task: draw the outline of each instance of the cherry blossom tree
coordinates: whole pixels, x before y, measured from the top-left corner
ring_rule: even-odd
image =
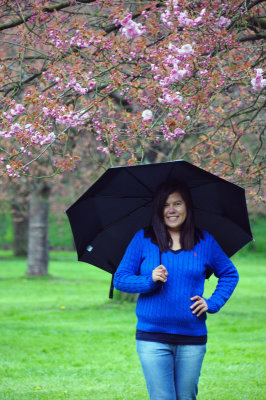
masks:
[[[247,188],[250,197],[258,202],[262,201],[263,156],[262,152],[265,127],[263,116],[265,79],[263,75],[263,40],[265,36],[265,22],[263,1],[257,0],[213,0],[200,0],[193,2],[185,0],[153,1],[72,0],[66,1],[30,0],[26,2],[0,0],[2,13],[0,17],[0,35],[2,67],[0,73],[1,115],[0,138],[0,165],[2,178],[19,180],[23,176],[34,178],[51,177],[66,171],[74,171],[83,161],[76,144],[88,139],[97,144],[93,157],[97,159],[104,158],[106,166],[126,163],[133,164],[149,161],[150,152],[157,153],[156,160],[168,160],[184,158]]]

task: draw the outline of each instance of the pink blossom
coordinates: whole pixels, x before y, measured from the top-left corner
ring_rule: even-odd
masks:
[[[25,127],[28,131],[29,130],[33,131],[33,127],[32,124],[28,123],[30,124],[26,124]]]
[[[90,43],[86,42],[85,41],[81,39],[77,39],[76,41],[76,45],[81,48],[86,48],[90,46]]]
[[[177,5],[178,7],[178,4],[179,0],[170,0],[166,1],[166,3],[167,7],[172,6],[175,8]]]
[[[188,14],[186,10],[185,12],[180,13],[178,17],[178,21],[180,25],[180,26],[189,27],[193,27],[197,25],[197,22],[196,22],[190,18],[188,18]]]
[[[179,55],[187,56],[192,55],[194,54],[194,50],[190,44],[186,44],[184,45],[180,48],[177,50]]]
[[[182,12],[181,12],[178,17],[178,21],[181,26],[190,26],[191,22],[193,22],[192,20],[188,18],[188,12],[186,11]]]
[[[146,27],[139,23],[134,22],[131,18],[132,18],[132,13],[130,13],[122,20],[120,22],[123,27],[121,30],[122,35],[125,36],[126,36],[127,39],[133,39],[145,33],[146,33]]]
[[[201,10],[199,17],[195,18],[194,20],[188,17],[188,13],[187,11],[181,12],[179,13],[177,18],[180,25],[186,27],[195,27],[202,23],[203,21],[203,19],[206,14],[206,9],[202,9],[204,10]]]
[[[72,77],[71,75],[70,80],[66,86],[66,88],[70,88],[74,86],[77,82],[75,78],[76,77]]]
[[[42,138],[40,142],[40,145],[48,144],[53,142],[55,140],[55,136],[54,132],[50,132],[48,135],[44,136],[42,136]]]
[[[156,73],[156,72],[160,70],[161,69],[153,64],[149,65],[151,66],[151,71]]]
[[[168,48],[171,52],[177,54],[178,52],[178,48],[174,45],[171,43],[169,43]]]
[[[96,85],[96,81],[93,79],[89,81],[88,84],[89,90],[92,90]]]
[[[197,26],[203,22],[203,18],[206,14],[206,9],[204,9],[200,12],[200,16],[195,19],[194,22],[195,26]]]
[[[172,69],[170,76],[171,79],[176,81],[180,81],[185,77],[190,75],[190,71],[189,71],[185,69],[180,69],[180,70],[173,68],[175,69]]]
[[[205,75],[208,74],[208,70],[204,69],[204,70],[199,71],[197,72],[201,75]]]
[[[253,88],[255,91],[259,91],[263,89],[266,85],[266,79],[263,79],[263,71],[260,67],[259,69],[254,69],[256,76],[255,77],[251,79],[251,84]]]
[[[18,178],[20,178],[20,174],[13,169],[11,165],[6,165],[6,170],[7,174],[11,177]]]
[[[25,107],[24,106],[20,104],[16,104],[15,108],[13,108],[10,110],[10,114],[14,116],[14,115],[18,115],[22,114],[25,110]]]
[[[7,139],[12,137],[12,135],[7,131],[0,131],[0,137],[3,137]]]
[[[145,109],[142,113],[143,122],[151,122],[153,118],[153,114],[151,110],[146,109],[146,111]]]
[[[16,123],[12,125],[11,126],[11,132],[9,133],[14,134],[15,134],[21,131],[22,129],[21,125],[17,123]]]
[[[12,117],[11,115],[5,112],[3,112],[3,116],[10,122],[11,122],[13,118]]]
[[[108,148],[106,147],[100,146],[96,148],[98,149],[97,150],[102,152],[106,154],[109,154],[110,153]]]
[[[88,113],[82,114],[82,112],[75,114],[73,112],[69,112],[71,113],[60,115],[60,114],[56,116],[56,121],[57,123],[72,127],[81,126],[83,126],[88,118]],[[64,106],[63,108],[62,106],[61,112],[65,112]]]
[[[243,172],[240,167],[237,171],[237,172],[240,178],[241,176],[242,178]]]
[[[49,117],[51,114],[51,110],[49,108],[45,107],[43,107],[42,110],[45,116]]]
[[[221,16],[219,20],[219,24],[218,25],[220,29],[224,29],[225,28],[230,24],[231,20],[228,18],[224,18],[226,17]]]
[[[86,94],[88,92],[88,88],[84,88],[78,83],[76,83],[73,87],[75,91],[79,93],[80,94]]]
[[[39,131],[35,131],[33,135],[31,137],[31,139],[30,139],[33,144],[39,144],[40,140],[41,140],[41,136],[42,136]]]
[[[184,131],[180,128],[176,128],[174,131],[175,136],[181,138],[186,134],[185,131]]]
[[[185,134],[185,132],[180,128],[176,128],[174,132],[172,132],[167,124],[163,124],[161,127],[162,129],[162,133],[166,141],[171,141],[175,139],[176,138],[182,138]]]
[[[173,83],[173,81],[170,77],[166,77],[164,78],[159,81],[159,85],[163,87],[166,87]]]
[[[173,22],[170,21],[171,15],[172,15],[169,10],[166,10],[165,12],[161,14],[160,18],[163,23],[170,28],[173,26]]]
[[[128,15],[121,20],[120,21],[121,26],[126,26],[132,19],[132,13],[129,13]]]
[[[170,106],[183,103],[182,102],[183,98],[179,92],[176,92],[171,94],[166,92],[162,98],[158,98],[158,101],[162,104],[167,105],[165,106]]]

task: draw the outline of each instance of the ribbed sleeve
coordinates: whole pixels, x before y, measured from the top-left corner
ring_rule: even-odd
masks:
[[[215,291],[209,299],[205,299],[207,303],[209,313],[215,313],[219,311],[221,307],[225,304],[232,294],[239,280],[239,275],[235,267],[229,258],[228,258],[219,245],[211,235],[208,234],[210,243],[209,249],[210,253],[210,265],[214,275],[218,278],[218,282]]]
[[[137,232],[130,243],[116,272],[114,276],[114,287],[118,290],[129,293],[148,293],[153,291],[160,287],[160,283],[152,281],[152,274],[146,275],[139,275],[140,266],[143,258],[143,252],[144,240],[143,242],[144,233],[142,229],[141,231]]]

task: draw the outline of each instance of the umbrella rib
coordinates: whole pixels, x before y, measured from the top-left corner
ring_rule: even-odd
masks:
[[[98,235],[102,232],[106,230],[117,223],[121,221],[127,217],[134,213],[139,209],[143,207],[146,207],[150,202],[151,204],[152,200],[148,200],[150,201],[146,201],[146,203],[142,205],[137,207],[133,210],[122,217],[110,223],[102,228],[98,230],[94,236],[93,240],[95,240]]]
[[[139,179],[128,170],[130,169],[126,169],[126,172],[132,177],[140,184],[148,190],[152,195],[153,197],[153,193],[154,194],[152,190]]]
[[[167,176],[166,181],[170,179],[169,178],[171,175],[174,169],[175,165],[172,165],[172,166]]]
[[[239,227],[239,229],[243,231],[252,239],[253,239],[252,233],[250,227],[249,221],[245,221],[248,225],[249,232],[246,231],[246,227],[244,227],[240,225],[234,221],[232,219],[217,212],[214,212],[209,210],[205,210],[201,208],[195,207],[194,206],[194,210],[197,211],[201,211],[204,213],[208,212],[210,215],[211,216],[220,217],[224,219],[225,220],[229,221],[233,224]]]

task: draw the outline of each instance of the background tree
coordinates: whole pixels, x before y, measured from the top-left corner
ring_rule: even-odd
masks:
[[[23,176],[32,178],[52,177],[68,170],[74,171],[78,163],[82,163],[84,156],[79,156],[79,146],[83,140],[95,143],[99,156],[105,160],[105,166],[127,162],[131,164],[153,160],[166,160],[184,158],[248,188],[253,199],[260,202],[262,198],[263,157],[262,153],[265,124],[262,112],[265,101],[263,91],[266,81],[263,77],[263,40],[266,34],[263,1],[216,0],[212,2],[205,0],[192,3],[186,0],[125,2],[102,0],[45,1],[41,0],[24,2],[1,0],[0,34],[2,68],[0,74],[0,91],[2,95],[1,143],[0,147],[2,176],[18,180]],[[98,160],[94,153],[92,159]],[[41,188],[43,184],[34,185]]]

